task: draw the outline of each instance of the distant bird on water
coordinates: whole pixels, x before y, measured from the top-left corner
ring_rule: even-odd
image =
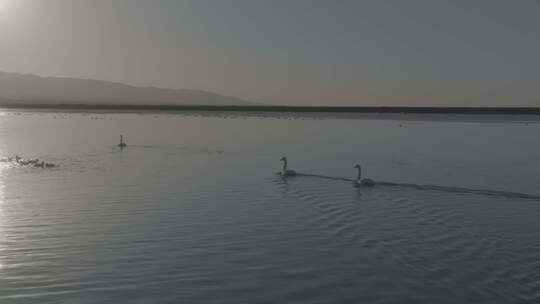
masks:
[[[375,182],[371,179],[367,178],[362,179],[362,170],[360,165],[358,164],[353,167],[358,170],[358,174],[355,184],[359,186],[367,186],[371,187],[375,186]]]
[[[279,160],[283,162],[283,166],[282,171],[277,174],[279,174],[283,176],[296,176],[297,173],[293,170],[291,170],[287,169],[288,162],[286,157],[283,157]]]
[[[118,147],[123,148],[127,146],[127,145],[123,140],[123,135],[120,135],[120,144],[119,142]]]

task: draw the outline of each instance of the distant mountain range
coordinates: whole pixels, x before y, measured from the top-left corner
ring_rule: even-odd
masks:
[[[93,80],[70,78],[42,77],[34,75],[4,72],[0,72],[0,104],[67,104],[110,105],[195,105],[228,106],[232,105],[243,106],[254,106],[258,104],[237,98],[204,91],[183,89],[179,90],[150,87],[138,87],[112,82]]]

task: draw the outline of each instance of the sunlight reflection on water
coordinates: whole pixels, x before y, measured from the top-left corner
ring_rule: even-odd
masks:
[[[3,230],[4,224],[4,219],[3,206],[5,202],[4,193],[4,179],[5,177],[4,175],[5,169],[9,166],[5,163],[0,163],[0,269],[1,271],[4,267],[3,259],[4,255],[2,254],[4,250],[5,237],[4,228]]]

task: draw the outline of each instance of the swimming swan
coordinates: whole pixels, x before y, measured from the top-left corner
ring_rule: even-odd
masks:
[[[358,169],[358,176],[355,182],[356,185],[368,186],[370,187],[375,186],[375,182],[372,180],[368,178],[363,179],[361,178],[362,174],[362,170],[360,164],[359,166],[358,164],[354,166],[354,168]]]
[[[123,148],[127,146],[127,145],[123,140],[123,135],[120,135],[120,144],[119,142],[118,147]]]
[[[283,157],[279,160],[283,162],[283,168],[281,172],[279,174],[283,176],[296,176],[296,172],[293,170],[288,170],[287,167],[287,158],[285,157]]]

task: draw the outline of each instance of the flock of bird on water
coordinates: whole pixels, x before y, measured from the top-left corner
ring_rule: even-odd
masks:
[[[37,158],[33,159],[26,159],[16,155],[15,157],[11,157],[3,158],[0,159],[0,162],[7,163],[13,163],[19,166],[30,166],[36,168],[53,168],[57,167],[57,165],[52,163],[44,162],[46,161],[41,161]],[[117,145],[121,148],[123,148],[127,146],[125,142],[123,141],[123,137],[124,136],[120,135],[120,144]]]
[[[20,166],[31,166],[37,168],[53,168],[58,166],[52,163],[48,163],[44,161],[40,161],[40,160],[36,158],[34,159],[26,159],[19,157],[21,156],[16,155],[15,157],[11,157],[5,158],[0,159],[0,162],[7,162],[14,163]]]
[[[14,162],[18,165],[23,166],[32,166],[36,168],[52,168],[58,166],[51,163],[47,163],[38,159],[24,159],[18,156],[0,159],[0,162]],[[366,178],[362,178],[362,170],[361,166],[357,164],[353,167],[358,170],[358,175],[355,181],[356,185],[368,186],[370,187],[375,185],[375,183],[372,179]],[[293,177],[297,175],[296,171],[288,169],[288,161],[286,157],[282,157],[280,160],[283,164],[282,170],[276,174],[286,177]],[[121,149],[127,147],[127,145],[124,141],[123,135],[120,135],[120,142],[118,145]]]

